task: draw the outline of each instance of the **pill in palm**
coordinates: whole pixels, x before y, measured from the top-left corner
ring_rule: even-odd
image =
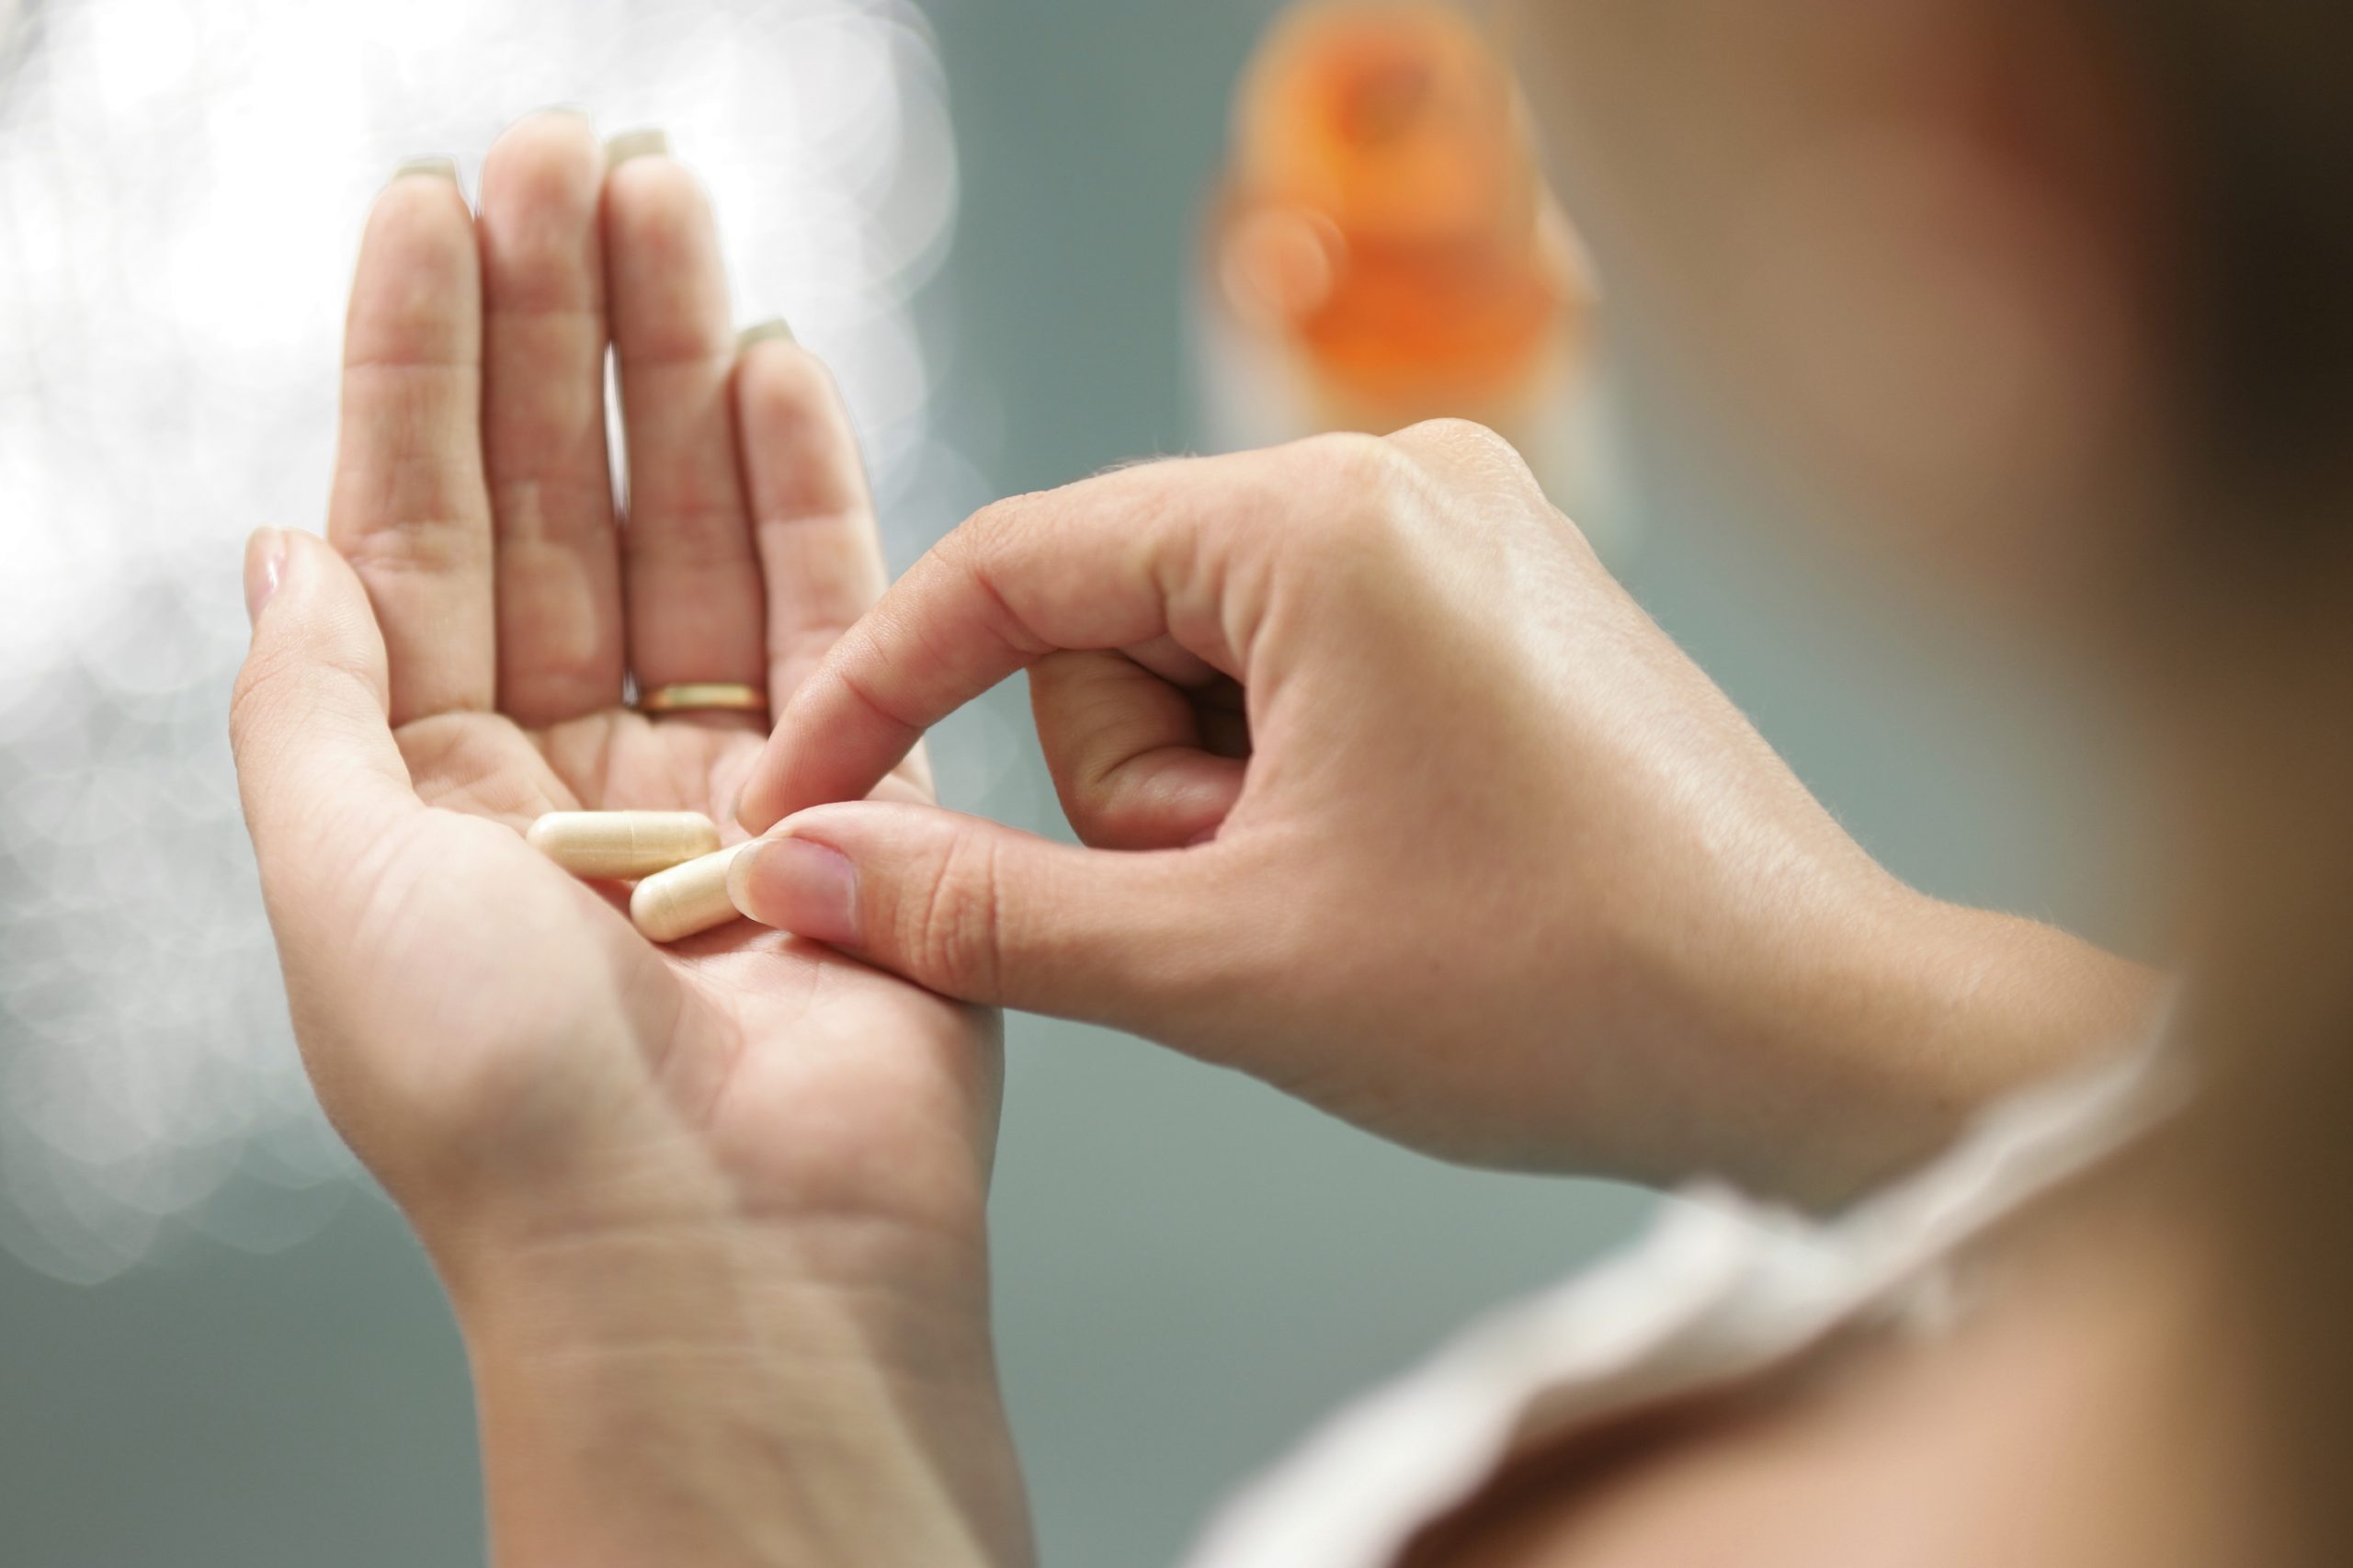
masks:
[[[631,919],[641,933],[655,942],[670,943],[731,921],[739,915],[728,892],[728,867],[744,846],[738,844],[649,876],[636,884],[630,903]]]
[[[710,817],[689,812],[610,811],[607,812],[555,812],[540,816],[526,833],[527,842],[575,876],[606,879],[634,879],[653,874],[719,849],[720,832]]]

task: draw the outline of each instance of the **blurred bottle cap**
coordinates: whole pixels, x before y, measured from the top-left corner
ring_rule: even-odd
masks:
[[[1326,218],[1347,238],[1454,243],[1508,242],[1525,234],[1533,222],[1540,185],[1519,94],[1508,70],[1467,15],[1434,0],[1323,0],[1290,10],[1273,24],[1239,84],[1234,108],[1233,179],[1251,199],[1292,204]]]

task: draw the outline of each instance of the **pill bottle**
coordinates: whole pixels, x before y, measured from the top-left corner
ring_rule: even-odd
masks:
[[[1209,199],[1189,314],[1202,435],[1218,450],[1260,446],[1330,429],[1385,432],[1427,417],[1459,415],[1494,426],[1521,450],[1553,500],[1606,545],[1606,412],[1599,390],[1595,290],[1581,244],[1542,174],[1526,104],[1508,65],[1477,20],[1441,0],[1309,0],[1277,16],[1233,91],[1228,159]]]

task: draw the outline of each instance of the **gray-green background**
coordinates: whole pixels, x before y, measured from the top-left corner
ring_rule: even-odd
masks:
[[[1246,1082],[1102,1032],[1024,1017],[1011,1021],[1011,1078],[994,1211],[1001,1353],[1047,1561],[1063,1565],[1167,1562],[1213,1500],[1348,1392],[1413,1358],[1470,1312],[1559,1274],[1630,1233],[1650,1199],[1620,1187],[1456,1171],[1385,1147]],[[460,1346],[431,1277],[393,1211],[371,1194],[346,1203],[313,1241],[269,1256],[187,1239],[102,1286],[67,1286],[0,1253],[0,1562],[31,1568],[467,1562],[480,1556],[481,1507]],[[1118,460],[1192,443],[1180,305],[1197,201],[1222,140],[1225,87],[1267,9],[1256,0],[941,0],[929,9],[946,70],[963,178],[956,245],[925,307],[951,344],[940,415],[997,492],[1054,484]],[[2117,828],[2091,741],[1994,642],[1874,600],[1794,530],[1718,496],[1666,415],[1640,399],[1646,500],[1628,574],[1645,601],[1732,690],[1813,786],[1873,849],[1931,891],[2101,926]],[[998,801],[1042,827],[1050,800],[1028,755],[1024,781]],[[944,737],[948,778],[980,732],[967,724]],[[992,710],[1017,722],[1017,688]]]

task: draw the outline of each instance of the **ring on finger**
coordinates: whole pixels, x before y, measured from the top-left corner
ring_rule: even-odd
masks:
[[[640,693],[634,706],[642,714],[664,714],[694,711],[732,711],[766,712],[769,705],[764,689],[747,683],[731,682],[689,682],[665,685]]]

